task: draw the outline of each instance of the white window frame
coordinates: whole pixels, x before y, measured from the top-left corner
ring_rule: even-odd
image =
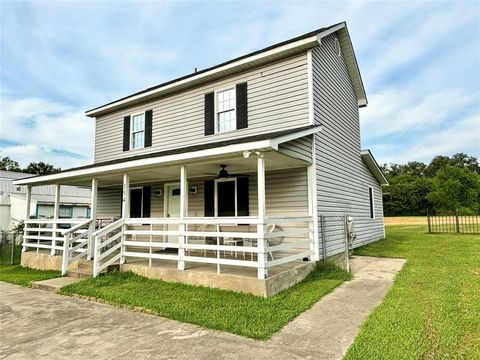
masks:
[[[140,189],[142,190],[141,195],[141,214],[140,218],[143,218],[143,203],[144,187],[142,186],[138,186],[136,187],[130,187],[130,200],[132,197],[132,190],[136,190]],[[130,204],[130,209],[129,218],[131,218],[131,201]]]
[[[146,115],[146,111],[142,111],[144,112],[141,112],[133,114],[130,115],[130,150],[137,150],[144,149],[145,147],[145,125]],[[143,127],[143,134],[144,134],[143,138],[143,142],[142,147],[133,148],[133,134],[134,136],[133,127],[133,121],[135,116],[140,116],[138,115],[143,115],[144,126]]]
[[[214,91],[214,134],[219,134],[228,133],[237,130],[236,126],[237,124],[236,113],[237,109],[236,106],[237,95],[236,90],[236,85],[229,85],[229,86],[218,89]],[[232,111],[235,113],[235,120],[234,125],[232,129],[227,131],[219,131],[218,128],[218,93],[223,92],[228,90],[232,90],[233,89],[235,96],[235,104]]]
[[[369,218],[373,220],[375,220],[376,216],[375,215],[375,197],[374,190],[372,186],[369,186],[368,189],[369,208]],[[371,203],[370,200],[370,193],[371,195]]]
[[[233,177],[229,178],[225,178],[215,179],[214,182],[214,213],[215,217],[219,217],[218,214],[218,183],[221,182],[230,182],[230,181],[234,182],[235,196],[235,217],[238,217],[238,211],[237,190],[237,179],[236,177]]]

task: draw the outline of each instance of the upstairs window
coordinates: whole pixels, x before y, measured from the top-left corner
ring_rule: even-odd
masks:
[[[145,143],[145,115],[143,112],[142,114],[134,115],[132,116],[131,137],[131,149],[136,149],[143,148]]]
[[[216,92],[217,97],[216,106],[216,132],[219,133],[234,130],[236,129],[236,114],[235,110],[236,100],[235,88],[231,88],[229,89]]]

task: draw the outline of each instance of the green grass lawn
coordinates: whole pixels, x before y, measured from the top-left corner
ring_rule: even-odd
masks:
[[[0,265],[0,281],[11,283],[27,287],[30,286],[32,281],[37,281],[44,280],[52,278],[60,277],[61,273],[58,271],[47,270],[47,271],[33,269],[22,267],[18,265]]]
[[[295,286],[269,298],[264,298],[252,295],[223,290],[148,279],[132,273],[124,273],[116,272],[63,287],[60,292],[68,295],[77,294],[104,300],[109,303],[130,307],[137,307],[142,308],[154,314],[189,323],[200,325],[207,328],[222,330],[257,339],[266,339],[298,315],[309,308],[322,297],[346,280],[350,278],[350,274],[329,263],[321,263],[305,280]]]
[[[393,286],[380,306],[374,311],[363,325],[354,343],[344,359],[480,359],[480,236],[448,234],[426,234],[426,226],[388,226],[387,231],[387,240],[374,243],[356,250],[356,254],[383,257],[407,258],[407,263],[397,276]]]

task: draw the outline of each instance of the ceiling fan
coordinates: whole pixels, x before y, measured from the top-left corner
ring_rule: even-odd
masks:
[[[214,173],[205,173],[205,175],[217,175],[216,178],[217,179],[227,178],[230,177],[247,176],[249,175],[240,174],[230,175],[226,169],[227,165],[225,164],[220,164],[221,169],[220,170],[218,174]]]

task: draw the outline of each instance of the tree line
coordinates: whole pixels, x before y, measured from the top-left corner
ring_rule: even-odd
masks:
[[[55,173],[61,171],[61,168],[56,168],[52,165],[47,163],[41,162],[32,162],[27,166],[25,168],[21,168],[18,162],[11,159],[7,156],[8,157],[0,157],[0,170],[10,171],[21,172],[38,175],[45,175]]]
[[[389,186],[383,189],[384,210],[385,216],[405,216],[424,215],[428,213],[445,214],[457,212],[464,214],[477,214],[480,210],[480,167],[477,158],[463,153],[458,153],[451,156],[436,156],[427,164],[422,162],[414,161],[403,164],[385,164],[381,167],[389,182]]]

